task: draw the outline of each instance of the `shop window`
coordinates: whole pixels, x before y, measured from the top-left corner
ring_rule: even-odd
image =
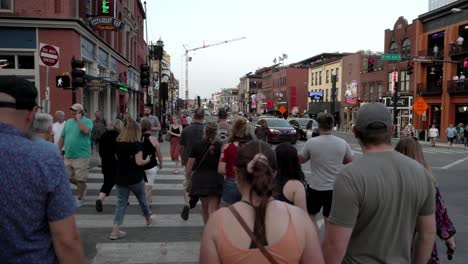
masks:
[[[13,12],[13,0],[0,0],[0,12]]]
[[[18,69],[34,69],[35,65],[34,60],[34,56],[30,55],[18,55]]]
[[[16,67],[15,60],[15,56],[13,55],[0,55],[0,68],[3,69],[15,69]]]

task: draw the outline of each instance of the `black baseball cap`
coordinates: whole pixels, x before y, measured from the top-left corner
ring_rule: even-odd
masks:
[[[4,93],[12,96],[15,100],[15,102],[4,102],[0,101],[0,108],[14,108],[20,110],[31,110],[37,106],[37,98],[38,94],[37,89],[34,84],[23,77],[8,75],[4,76],[0,76],[0,93]]]

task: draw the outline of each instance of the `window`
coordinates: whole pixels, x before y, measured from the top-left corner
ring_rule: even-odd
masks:
[[[388,92],[393,92],[392,82],[393,74],[391,71],[388,75]]]
[[[322,71],[320,71],[319,74],[319,85],[322,85]]]
[[[15,56],[13,55],[0,55],[0,69],[15,69],[16,67]]]
[[[409,91],[410,89],[410,75],[408,75],[406,71],[401,71],[400,74],[400,91]]]
[[[398,46],[396,42],[393,42],[390,44],[389,53],[394,54],[399,53],[398,50]]]
[[[34,56],[32,55],[18,55],[18,69],[34,69],[35,65],[34,60]]]
[[[382,83],[378,83],[377,86],[377,93],[378,99],[382,98]]]
[[[331,69],[330,74],[330,76],[333,76],[334,74],[334,69]]]
[[[369,101],[373,101],[374,99],[374,84],[370,84],[369,87]]]
[[[314,77],[314,73],[311,73],[311,86],[315,85],[314,84],[314,79],[315,81]]]
[[[336,68],[336,82],[340,81],[339,80],[339,68]]]
[[[315,85],[317,85],[317,81],[318,77],[317,79],[318,73],[319,72],[315,72]],[[320,80],[321,80],[321,76],[320,75]],[[321,81],[320,82],[321,85]]]
[[[13,0],[0,0],[0,12],[13,12]]]
[[[329,70],[326,70],[326,83],[329,83]]]
[[[325,92],[325,100],[323,101],[327,102],[328,100],[328,89],[326,89]]]
[[[362,97],[365,102],[367,100],[367,96],[368,96],[367,92],[366,88],[367,90],[366,84],[363,84],[362,87]]]
[[[402,45],[401,54],[403,58],[403,59],[410,58],[411,54],[411,41],[407,38],[403,40]]]

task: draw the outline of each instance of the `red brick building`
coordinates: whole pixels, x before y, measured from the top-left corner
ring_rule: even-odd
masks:
[[[39,91],[39,100],[45,111],[53,113],[57,110],[67,110],[72,102],[71,90],[56,87],[55,77],[59,75],[69,75],[71,71],[71,61],[73,57],[85,61],[86,80],[96,79],[101,83],[99,87],[86,86],[77,90],[77,102],[82,103],[88,111],[90,116],[97,110],[101,110],[108,119],[115,117],[120,112],[126,111],[135,116],[143,106],[144,95],[139,86],[139,66],[146,61],[146,44],[143,38],[143,22],[145,18],[145,12],[140,0],[121,1],[115,0],[104,2],[100,0],[81,1],[75,0],[11,0],[0,10],[0,60],[3,66],[0,74],[5,75],[13,74],[25,76],[36,84]],[[47,67],[40,64],[41,43],[52,45],[59,49],[57,66],[49,68],[50,72],[47,79]],[[119,85],[119,80],[124,83]]]

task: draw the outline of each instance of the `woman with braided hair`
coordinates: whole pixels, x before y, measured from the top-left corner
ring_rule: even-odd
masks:
[[[241,201],[226,208],[222,208],[211,215],[209,220],[205,227],[201,244],[199,263],[241,263],[245,264],[254,263],[324,263],[316,230],[306,212],[299,208],[272,198],[275,187],[276,163],[275,154],[268,144],[257,140],[247,143],[239,148],[234,170],[238,187],[242,197]]]

